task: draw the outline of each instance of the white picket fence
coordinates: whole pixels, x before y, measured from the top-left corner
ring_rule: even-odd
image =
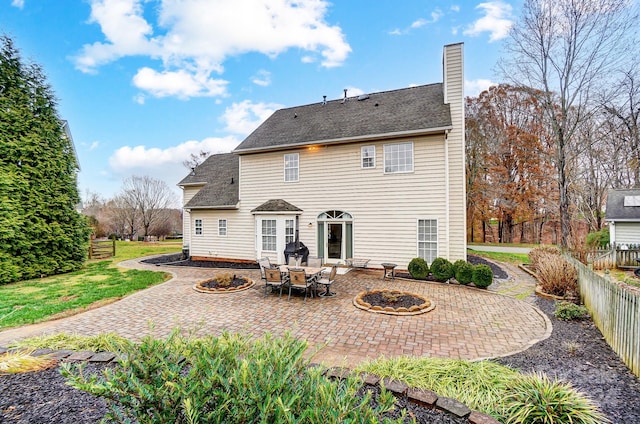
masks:
[[[607,278],[599,275],[577,260],[567,257],[575,266],[578,272],[578,279],[582,301],[591,313],[594,322],[605,338],[607,342],[636,376],[640,376],[640,295],[638,291],[623,287],[611,281]]]

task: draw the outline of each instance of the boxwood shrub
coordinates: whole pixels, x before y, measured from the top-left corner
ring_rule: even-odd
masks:
[[[486,288],[492,284],[493,280],[493,273],[489,265],[483,264],[479,264],[474,266],[472,275],[472,279],[475,286],[479,288]]]
[[[455,277],[457,281],[461,284],[466,285],[473,281],[473,274],[474,266],[471,264],[463,260],[459,260],[454,263],[455,273]]]
[[[437,281],[444,282],[448,280],[453,277],[453,266],[451,262],[444,258],[439,257],[435,258],[431,265],[430,269],[433,276]]]
[[[429,274],[430,271],[427,262],[423,258],[417,257],[411,260],[408,266],[408,270],[413,278],[421,280],[425,280]]]

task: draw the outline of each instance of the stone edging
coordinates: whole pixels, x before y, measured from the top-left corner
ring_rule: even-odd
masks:
[[[440,396],[434,392],[426,389],[414,388],[401,381],[388,378],[382,378],[373,374],[362,374],[361,377],[365,385],[376,386],[382,386],[397,397],[405,397],[408,402],[429,408],[437,409],[460,418],[467,418],[469,424],[501,424],[498,420],[486,414],[472,410],[462,403],[454,399]],[[37,349],[30,354],[34,356],[48,355],[53,359],[66,362],[84,362],[108,364],[114,362],[117,358],[117,354],[110,352],[78,351],[68,350]],[[339,367],[327,368],[323,373],[328,379],[346,379],[351,373],[351,369]],[[0,354],[22,350],[21,348],[11,349],[0,347]],[[319,366],[314,363],[309,366]]]
[[[206,282],[211,280],[204,280],[197,283],[193,286],[194,290],[200,293],[213,294],[221,294],[236,293],[244,291],[249,289],[254,286],[255,283],[254,280],[246,277],[242,277],[247,280],[247,283],[236,287],[232,287],[224,288],[226,287],[212,288],[202,287],[200,283]]]

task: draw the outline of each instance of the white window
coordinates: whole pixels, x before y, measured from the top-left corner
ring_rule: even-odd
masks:
[[[286,220],[285,221],[285,244],[290,243],[295,241],[295,237],[294,230],[295,232],[294,224],[294,220],[292,219],[288,219]]]
[[[227,234],[227,220],[225,219],[219,219],[218,222],[218,230],[219,236],[226,236]]]
[[[264,219],[262,222],[262,251],[277,251],[276,242],[276,220]]]
[[[418,257],[422,258],[430,264],[437,256],[437,219],[418,219],[417,242]]]
[[[284,178],[285,182],[294,182],[298,181],[299,177],[299,156],[298,152],[293,154],[284,154]]]
[[[375,146],[362,146],[361,149],[361,168],[375,168]]]
[[[409,142],[410,143],[404,143],[388,144],[384,145],[384,173],[394,173],[413,172],[413,143]]]
[[[203,223],[202,219],[195,219],[195,226],[194,224],[195,231],[195,235],[202,235],[203,233]]]

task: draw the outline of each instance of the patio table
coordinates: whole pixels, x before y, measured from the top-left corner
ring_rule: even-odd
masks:
[[[288,273],[290,269],[299,269],[304,270],[306,275],[307,275],[307,279],[313,279],[317,281],[323,271],[324,268],[320,267],[296,266],[284,265],[280,265],[279,268],[281,273]]]

